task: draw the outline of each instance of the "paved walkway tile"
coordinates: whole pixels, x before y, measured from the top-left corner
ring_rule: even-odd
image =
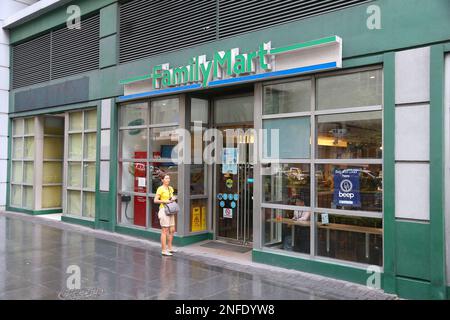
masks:
[[[237,255],[225,260],[217,255],[212,255],[196,250],[196,246],[182,248],[172,257],[161,257],[158,243],[67,224],[58,221],[12,213],[0,213],[0,299],[67,299],[72,298],[125,300],[136,299],[162,300],[166,299],[199,300],[255,300],[264,299],[273,300],[350,299],[394,299],[395,297],[354,284],[300,272],[234,259]],[[69,291],[68,286],[72,280],[68,268],[72,266],[80,269],[80,291]]]

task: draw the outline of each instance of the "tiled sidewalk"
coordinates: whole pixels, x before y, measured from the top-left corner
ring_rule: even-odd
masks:
[[[68,224],[53,220],[13,213],[1,212],[0,217],[0,299],[73,299],[77,298],[92,299],[172,299],[189,300],[193,299],[246,300],[261,300],[358,299],[396,299],[393,296],[355,284],[300,272],[250,262],[250,254],[229,253],[203,247],[199,244],[182,248],[172,257],[161,257],[159,243]],[[68,290],[67,282],[72,274],[66,272],[70,266],[79,267],[81,275],[81,290]]]

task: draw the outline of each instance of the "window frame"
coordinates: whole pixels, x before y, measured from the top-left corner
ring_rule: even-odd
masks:
[[[317,158],[317,117],[322,115],[345,114],[377,111],[381,112],[382,131],[382,145],[384,148],[384,102],[382,98],[380,105],[345,108],[337,108],[326,110],[318,110],[317,101],[317,80],[321,78],[379,70],[381,71],[381,84],[382,92],[381,96],[384,97],[384,69],[382,65],[374,65],[365,67],[348,69],[278,80],[262,82],[261,99],[262,103],[259,124],[262,129],[264,120],[273,119],[280,119],[296,117],[310,117],[311,127],[310,141],[311,157],[308,159],[279,159],[276,163],[285,164],[309,164],[311,176],[310,179],[310,207],[289,206],[264,202],[263,187],[263,178],[260,182],[261,193],[257,197],[260,204],[261,216],[261,247],[269,251],[280,252],[280,249],[275,249],[267,247],[265,243],[265,231],[264,209],[292,210],[309,210],[311,214],[310,219],[310,246],[311,244],[310,254],[305,254],[289,252],[290,255],[335,262],[343,263],[360,267],[367,265],[361,263],[334,259],[320,256],[317,255],[317,248],[316,244],[317,240],[316,221],[318,221],[318,215],[325,213],[332,215],[339,215],[352,217],[364,217],[381,219],[384,226],[384,216],[383,209],[379,212],[375,212],[355,210],[329,209],[316,206],[317,197],[316,182],[316,165],[326,164],[339,165],[362,165],[367,164],[380,165],[383,172],[384,157],[385,155],[383,151],[381,159],[321,159]],[[265,92],[264,87],[271,85],[300,81],[311,80],[311,107],[309,112],[303,112],[285,113],[269,115],[264,115]],[[265,164],[274,162],[274,159],[261,157],[260,168]],[[384,176],[383,174],[382,185],[383,190],[382,197],[382,204],[385,200],[384,187]],[[383,237],[383,247],[385,245]]]
[[[30,210],[36,210],[35,188],[36,176],[36,170],[33,170],[33,182],[30,184],[25,182],[25,163],[31,162],[34,169],[36,164],[36,142],[35,135],[37,124],[37,117],[21,117],[12,119],[11,124],[12,124],[11,139],[11,153],[10,180],[9,185],[11,190],[9,200],[9,207]],[[25,142],[26,138],[33,138],[33,158],[25,158]],[[30,188],[33,196],[33,203],[32,207],[26,206],[24,199],[24,188]],[[20,183],[13,181],[13,177],[14,163],[20,163],[21,171]],[[15,186],[20,188],[20,206],[13,203],[13,194],[12,190]],[[22,145],[21,156],[16,158],[14,155],[14,151],[15,141],[17,141],[20,140]],[[26,120],[33,118],[34,122],[33,133],[26,133]],[[16,135],[14,131],[18,121],[20,121],[22,126],[22,131]]]
[[[142,230],[158,231],[161,229],[152,227],[152,212],[153,200],[157,194],[152,192],[152,180],[150,167],[150,163],[157,162],[163,165],[167,163],[173,163],[171,159],[156,159],[149,157],[151,149],[151,133],[152,129],[161,129],[175,127],[178,129],[182,127],[181,121],[174,123],[172,122],[151,124],[151,114],[152,102],[174,99],[178,100],[178,108],[181,109],[181,104],[183,100],[180,95],[175,95],[171,96],[165,96],[134,101],[119,104],[117,138],[119,143],[118,148],[117,190],[116,195],[117,199],[116,222],[118,226],[129,227]],[[147,157],[144,159],[138,159],[122,158],[123,148],[121,137],[122,132],[129,130],[135,130],[142,129],[146,130],[146,147]],[[122,190],[122,176],[123,172],[122,168],[124,163],[142,163],[146,165],[146,193],[132,192]],[[137,196],[146,198],[146,217],[147,227],[135,225],[129,222],[123,222],[122,216],[121,199],[122,196]],[[145,125],[133,126],[120,126],[121,122],[121,109],[135,104],[146,104],[147,111],[146,114],[147,117]],[[179,177],[180,172],[179,163],[176,162],[178,179],[176,189],[180,190],[181,183]]]
[[[85,164],[95,165],[95,169],[97,169],[98,139],[97,130],[98,132],[98,125],[93,129],[86,129],[86,114],[89,112],[96,111],[97,120],[96,125],[98,122],[98,112],[97,108],[87,108],[85,109],[79,109],[66,112],[65,117],[65,126],[64,139],[66,142],[64,147],[65,151],[63,169],[64,167],[64,175],[63,179],[64,183],[63,198],[63,215],[68,217],[90,221],[95,221],[97,213],[94,206],[94,212],[93,217],[83,215],[84,211],[84,194],[87,193],[93,194],[95,200],[97,186],[96,173],[94,177],[94,188],[84,188],[84,169]],[[72,135],[81,134],[81,157],[78,159],[69,158],[69,138],[72,133]],[[91,159],[85,158],[84,152],[85,144],[85,136],[89,134],[96,134],[96,146],[95,159]],[[75,187],[69,186],[69,163],[80,163],[80,187]],[[75,214],[68,212],[69,198],[69,192],[80,192],[80,215]],[[70,115],[76,113],[81,113],[81,117],[82,129],[70,130]]]

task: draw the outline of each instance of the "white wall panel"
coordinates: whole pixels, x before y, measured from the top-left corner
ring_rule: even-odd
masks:
[[[0,113],[0,136],[8,136],[8,115],[3,113]]]
[[[0,210],[3,209],[6,204],[6,183],[0,183]]]
[[[396,163],[395,174],[395,206],[396,218],[429,221],[430,217],[429,213],[430,197],[430,179],[429,164],[415,163]]]
[[[101,129],[110,129],[111,125],[111,111],[112,103],[111,99],[106,99],[101,101]]]
[[[7,160],[0,160],[0,183],[5,183],[7,180]]]
[[[9,111],[9,92],[5,90],[0,90],[0,113],[8,113]]]
[[[396,104],[401,104],[423,102],[428,102],[430,98],[430,47],[425,47],[396,53],[396,67],[395,78]]]
[[[101,153],[100,151],[101,156],[101,160],[110,160],[110,137],[111,131],[109,130],[102,130],[101,133]]]
[[[9,68],[10,66],[10,47],[6,44],[4,44],[0,43],[0,67],[4,67]]]
[[[110,162],[108,161],[101,161],[100,166],[100,191],[109,191],[110,175]]]
[[[415,105],[417,106],[405,107],[396,107],[395,140],[395,159],[398,161],[429,161],[430,127],[430,110],[429,105]]]

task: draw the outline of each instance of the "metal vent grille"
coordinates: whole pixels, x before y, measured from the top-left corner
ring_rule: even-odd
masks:
[[[219,37],[222,38],[230,37],[238,34],[268,27],[297,20],[345,8],[368,1],[369,0],[219,0]]]
[[[12,88],[15,89],[65,77],[97,69],[99,65],[99,15],[81,21],[81,29],[72,29],[62,28],[13,47],[12,68]]]
[[[17,45],[13,47],[12,68],[12,87],[15,88],[23,87],[50,80],[50,34],[45,35],[22,44]]]
[[[216,28],[217,24],[216,22],[217,12],[216,1],[210,0],[175,0],[171,1],[157,0],[136,0],[124,4],[120,6],[120,63],[122,63],[154,55],[211,41],[217,39]]]
[[[120,5],[120,55],[119,62],[123,63],[211,41],[234,36],[240,34],[313,16],[372,1],[374,0],[200,0],[196,1],[188,0],[174,0],[170,1],[158,0],[132,0]]]
[[[345,8],[370,1],[371,0],[219,0],[219,38],[224,38],[247,32],[297,20]]]
[[[56,79],[80,73],[97,69],[99,65],[99,16],[97,15],[85,20],[81,24],[81,30],[64,28],[53,32],[52,37],[52,79]]]

